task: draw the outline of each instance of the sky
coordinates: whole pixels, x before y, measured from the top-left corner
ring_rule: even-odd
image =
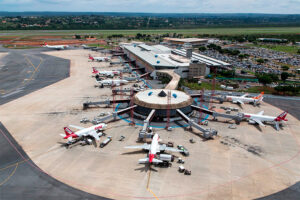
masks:
[[[134,12],[169,13],[263,13],[286,14],[300,14],[300,0],[0,0],[0,11],[66,11],[99,12]]]

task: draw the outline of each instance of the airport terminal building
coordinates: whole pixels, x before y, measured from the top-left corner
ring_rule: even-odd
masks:
[[[171,70],[177,73],[183,78],[188,78],[200,76],[204,76],[210,73],[210,68],[213,67],[224,68],[232,66],[227,63],[206,56],[182,49],[171,49],[165,46],[161,45],[154,45],[152,46],[144,44],[137,45],[135,44],[128,45],[123,45],[124,52],[131,61],[135,61],[137,67],[146,70],[144,71],[151,73],[152,78],[156,78],[156,70]]]

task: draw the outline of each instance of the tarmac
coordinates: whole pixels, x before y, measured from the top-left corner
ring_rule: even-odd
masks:
[[[6,55],[1,59],[0,68],[0,105],[21,97],[34,91],[38,90],[42,88],[69,77],[69,71],[70,61],[68,60],[40,53],[50,51],[47,49],[40,49],[42,48],[34,49],[19,50],[17,49],[5,49],[0,46],[0,52],[5,52]]]
[[[60,199],[69,200],[80,200],[84,199],[89,200],[104,200],[108,199],[81,191],[56,180],[40,169],[28,156],[21,147],[14,139],[5,127],[0,122],[0,143],[1,147],[0,156],[0,199],[5,200],[41,200],[39,199],[54,200]]]
[[[111,112],[112,108],[101,107],[84,111],[82,109],[82,103],[87,100],[106,98],[110,98],[111,90],[107,88],[94,88],[95,80],[91,78],[91,67],[95,66],[104,70],[110,69],[106,63],[92,63],[87,61],[88,51],[82,50],[57,51],[46,53],[50,55],[71,60],[70,77],[9,102],[0,106],[0,120],[32,160],[42,171],[61,182],[88,193],[114,199],[211,199],[255,199],[267,196],[284,190],[297,184],[300,178],[299,170],[300,162],[300,144],[299,121],[289,114],[287,124],[282,130],[276,131],[273,126],[259,127],[243,122],[234,129],[229,129],[225,119],[219,119],[219,123],[209,119],[208,127],[219,130],[219,136],[212,140],[204,141],[197,130],[189,131],[183,128],[177,128],[170,132],[163,129],[155,129],[163,142],[172,141],[185,146],[190,151],[190,157],[184,157],[186,162],[184,166],[192,171],[192,176],[185,176],[177,171],[179,164],[174,162],[171,168],[148,167],[137,163],[138,159],[146,157],[146,153],[142,151],[137,152],[124,149],[123,147],[136,144],[139,127],[135,126],[129,126],[127,122],[120,120],[109,123],[105,134],[113,136],[112,142],[102,149],[91,146],[75,146],[67,150],[60,145],[64,141],[59,134],[63,132],[63,127],[69,124],[80,125],[79,122],[82,117],[92,118],[102,112]],[[260,107],[254,107],[250,105],[243,106],[243,112],[256,113],[260,110],[265,110],[265,114],[276,115],[283,111],[264,102]],[[3,163],[7,165],[21,160],[13,159]],[[126,139],[122,142],[117,140],[122,134]],[[189,142],[192,137],[196,141],[195,145]],[[236,106],[229,103],[225,103],[221,106]],[[81,125],[87,128],[90,124]],[[15,171],[12,166],[10,173]],[[183,157],[176,153],[176,157]],[[8,180],[3,186],[9,183]]]

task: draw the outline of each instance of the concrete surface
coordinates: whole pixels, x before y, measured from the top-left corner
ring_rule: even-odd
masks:
[[[88,99],[97,99],[110,96],[111,92],[109,88],[94,88],[95,80],[91,78],[91,67],[96,65],[104,70],[109,68],[107,63],[88,63],[87,58],[88,52],[83,50],[72,50],[61,52],[48,52],[47,54],[71,60],[71,66],[70,77],[20,98],[0,106],[0,119],[9,131],[39,168],[56,179],[73,187],[93,194],[115,199],[194,199],[253,199],[267,196],[287,188],[299,182],[300,176],[300,143],[300,127],[299,120],[289,115],[287,125],[278,132],[271,126],[259,128],[243,121],[236,129],[228,129],[229,124],[222,119],[217,122],[209,121],[209,127],[219,131],[219,136],[213,140],[203,141],[196,130],[190,132],[182,128],[177,128],[170,132],[160,128],[155,130],[163,141],[173,141],[176,145],[181,144],[188,148],[191,156],[184,158],[187,162],[183,165],[192,171],[192,176],[185,176],[177,171],[179,164],[173,163],[172,168],[156,168],[150,171],[147,166],[139,165],[137,160],[146,156],[145,152],[127,150],[122,147],[135,144],[140,127],[131,127],[125,122],[121,120],[109,124],[105,133],[113,137],[112,142],[102,149],[91,146],[76,146],[70,149],[61,148],[60,142],[64,141],[59,134],[63,132],[63,127],[69,124],[81,125],[78,123],[82,117],[92,118],[101,112],[111,112],[112,108],[100,108],[82,111],[82,103]],[[264,102],[260,107],[254,107],[250,105],[243,106],[244,112],[255,113],[263,109],[267,115],[277,115],[283,111]],[[121,135],[125,136],[124,142],[118,141]],[[188,143],[191,138],[195,140],[194,144]],[[224,103],[223,106],[234,106],[229,103]],[[88,127],[89,124],[80,126]],[[182,155],[174,153],[178,157]]]

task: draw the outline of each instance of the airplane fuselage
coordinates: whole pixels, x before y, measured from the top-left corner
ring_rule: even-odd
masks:
[[[232,101],[234,103],[239,103],[239,101],[242,101],[244,103],[254,103],[256,100],[252,98],[245,97],[231,96],[227,96],[226,99],[228,101]]]
[[[254,114],[244,113],[244,117],[250,120],[257,119],[261,121],[262,122],[274,122],[276,118],[276,117],[264,115],[260,115]],[[252,122],[254,122],[253,120]]]
[[[159,145],[158,142],[159,138],[158,134],[155,134],[153,137],[150,148],[149,155],[149,161],[151,164],[154,158],[155,158],[156,154],[159,149]]]
[[[80,130],[74,133],[79,137],[86,136],[88,136],[90,132],[95,131],[103,130],[106,126],[105,124],[100,124],[84,129]]]

